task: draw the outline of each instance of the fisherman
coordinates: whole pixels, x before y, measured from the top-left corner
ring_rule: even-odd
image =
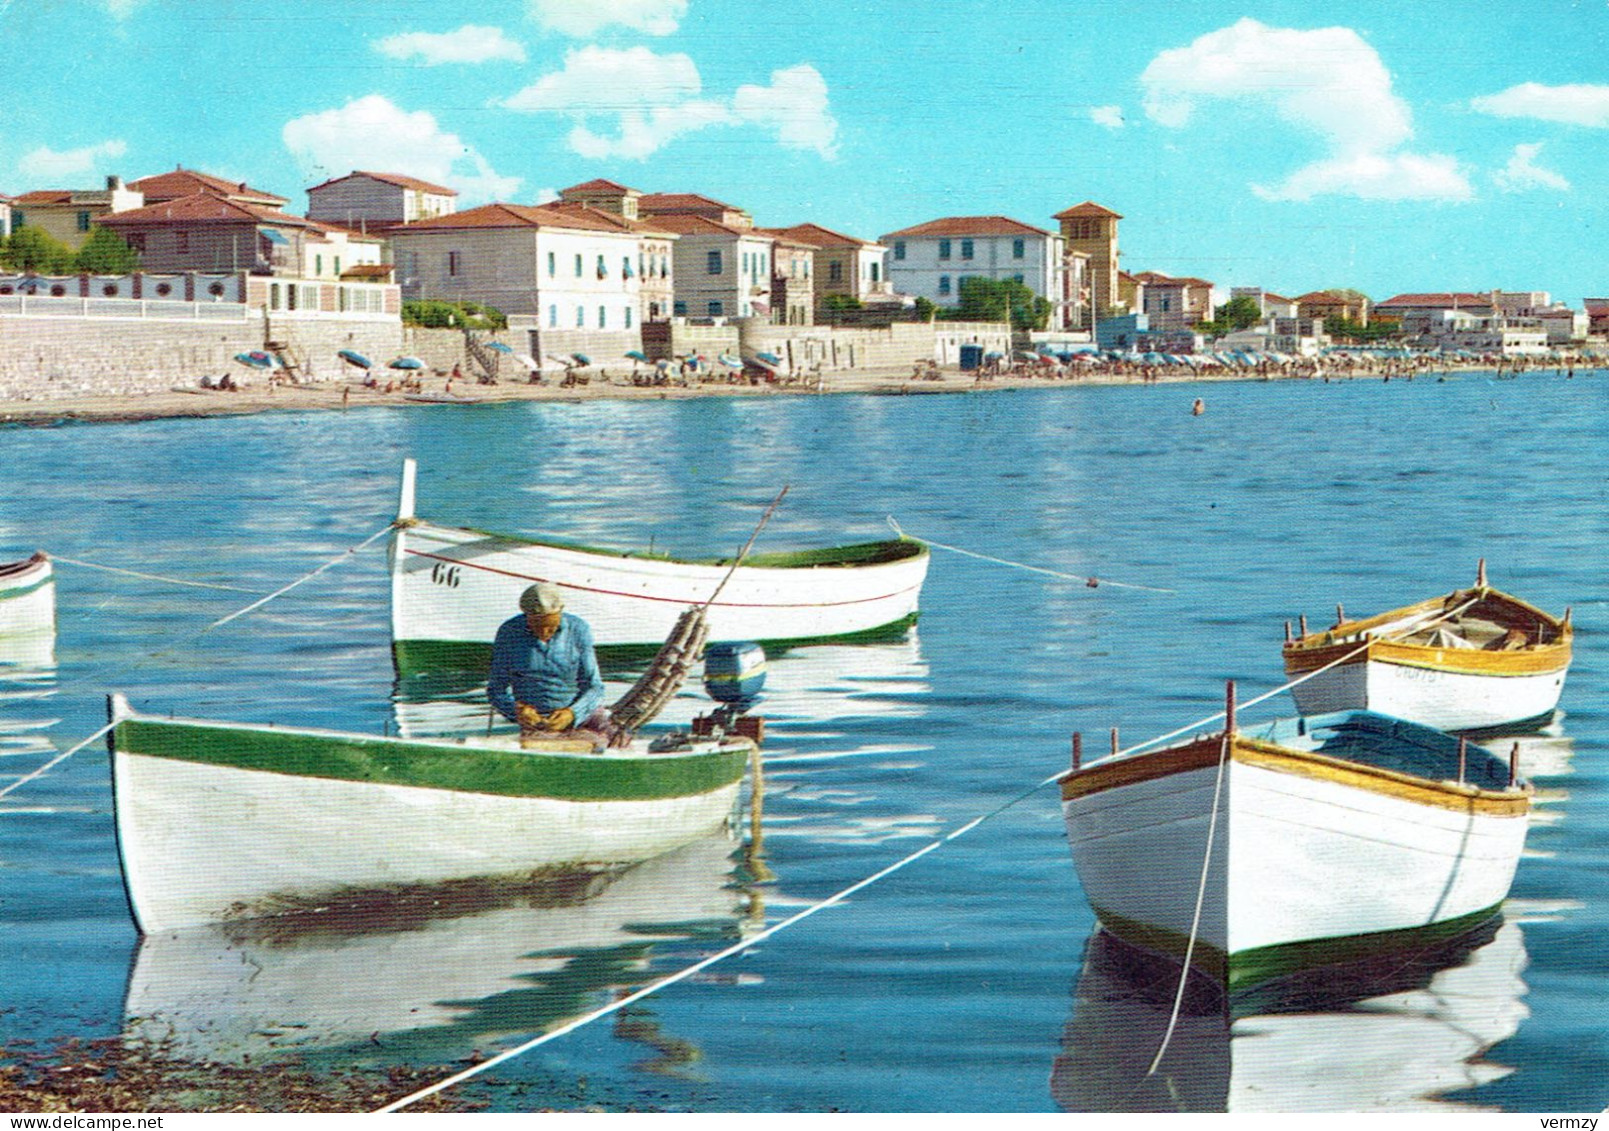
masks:
[[[605,693],[590,626],[578,616],[565,613],[561,590],[551,583],[541,582],[528,587],[519,598],[520,614],[504,622],[496,634],[488,684],[488,699],[503,716],[520,725],[522,744],[541,736],[607,728],[607,715],[600,708]]]

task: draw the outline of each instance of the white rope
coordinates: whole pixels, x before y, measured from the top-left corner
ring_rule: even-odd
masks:
[[[352,555],[362,550],[391,531],[393,524],[388,524],[357,545],[346,550],[339,555],[322,564],[307,574],[237,611],[215,621],[201,630],[196,635],[201,635],[249,613],[347,559]]]
[[[901,538],[909,537],[926,545],[993,563],[1083,584],[1087,587],[1109,586],[1163,593],[1174,593],[1176,590],[1113,581],[1092,576],[1080,576],[990,556],[931,540],[907,535],[893,517],[889,516],[886,520],[891,528]]]
[[[72,748],[60,754],[43,765],[0,790],[0,798],[3,798],[26,783],[39,777],[70,756],[109,732],[115,724],[108,723]]]
[[[223,584],[198,582],[161,576],[79,560],[52,553],[51,557],[52,561],[57,561],[77,566],[183,586],[248,593],[260,593],[261,591]]]

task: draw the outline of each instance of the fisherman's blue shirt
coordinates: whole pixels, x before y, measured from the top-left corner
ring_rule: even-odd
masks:
[[[545,715],[566,706],[574,713],[574,725],[581,726],[602,703],[605,691],[595,652],[591,627],[579,617],[565,613],[555,634],[545,644],[529,627],[524,614],[513,617],[501,624],[495,638],[488,685],[488,699],[504,717],[517,722],[517,704],[529,704]]]

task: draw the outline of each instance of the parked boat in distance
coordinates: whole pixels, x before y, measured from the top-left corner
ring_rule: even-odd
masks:
[[[1282,653],[1287,677],[1310,676],[1291,689],[1299,712],[1310,715],[1349,709],[1366,709],[1449,731],[1474,731],[1542,722],[1556,709],[1572,656],[1572,628],[1569,610],[1557,618],[1487,584],[1483,558],[1473,587],[1361,620],[1347,620],[1339,608],[1336,625],[1321,632],[1288,633]]]
[[[719,829],[731,817],[755,743],[737,735],[633,742],[627,747],[595,752],[591,742],[560,736],[524,749],[515,735],[451,739],[400,739],[327,730],[152,716],[135,712],[120,694],[109,698],[115,819],[124,879],[135,922],[142,932],[310,910],[349,902],[399,897],[422,886],[473,878],[534,878],[618,868],[661,855]]]
[[[1532,788],[1515,777],[1514,766],[1480,746],[1416,724],[1360,710],[1236,729],[1231,685],[1227,729],[1162,749],[1080,765],[1076,741],[1073,769],[1060,778],[1064,815],[1076,869],[1090,905],[1106,929],[1132,944],[1190,960],[1193,965],[1234,991],[1294,970],[1346,961],[1463,933],[1498,913],[1512,883],[1526,834]]]
[[[52,562],[44,552],[38,550],[28,558],[0,565],[0,637],[54,631],[55,623],[55,589]]]
[[[929,561],[928,547],[916,540],[898,539],[807,551],[752,555],[733,571],[731,558],[697,561],[530,539],[438,525],[414,516],[415,462],[404,462],[401,498],[391,552],[393,649],[399,673],[485,666],[498,625],[517,612],[519,593],[538,580],[554,583],[565,593],[566,609],[590,623],[601,660],[653,654],[686,607],[706,603],[731,573],[708,612],[709,640],[752,640],[771,650],[798,644],[898,638],[914,623]]]

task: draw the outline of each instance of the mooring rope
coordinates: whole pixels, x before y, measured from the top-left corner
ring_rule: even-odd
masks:
[[[1130,583],[1119,582],[1093,576],[1081,576],[991,556],[935,541],[930,539],[907,535],[891,515],[886,520],[893,531],[901,538],[910,538],[926,545],[992,563],[1079,583],[1091,588],[1108,586],[1162,593],[1175,593],[1175,590]]]
[[[186,639],[193,640],[220,626],[245,615],[329,569],[369,546],[392,529],[392,523],[387,525],[361,542],[288,584],[245,607],[213,622]],[[35,779],[110,730],[113,724],[108,724],[97,732],[27,775],[0,791],[0,798],[5,796],[25,783]],[[149,658],[159,656],[171,651],[174,645],[145,654]],[[59,682],[54,690],[59,692],[63,686],[69,686],[74,682],[84,682],[82,678],[65,684]]]
[[[253,590],[225,584],[200,582],[157,575],[75,559],[52,553],[51,560],[81,567],[157,581],[174,585],[257,594],[261,590]]]
[[[73,754],[108,733],[115,724],[108,723],[73,747],[57,756],[28,774],[0,790],[0,800],[28,782],[41,776]]]

